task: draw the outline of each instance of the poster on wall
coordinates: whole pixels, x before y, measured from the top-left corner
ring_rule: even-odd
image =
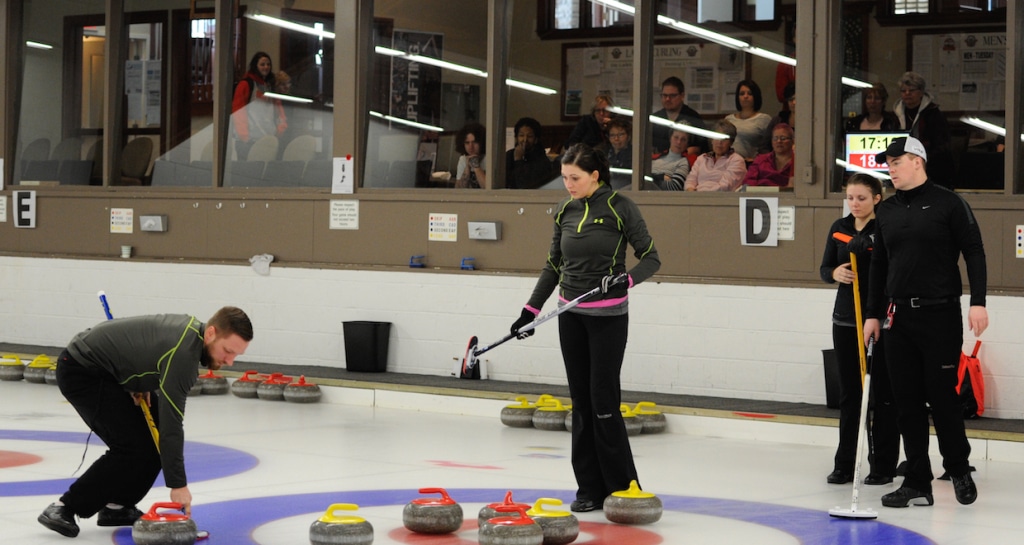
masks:
[[[1002,111],[1005,107],[1004,103],[1006,76],[1006,32],[963,32],[955,33],[917,34],[913,37],[911,57],[912,69],[924,78],[927,91],[944,111]]]
[[[389,113],[395,117],[432,125],[439,125],[441,120],[442,86],[442,68],[408,60],[403,58],[393,57],[391,61],[391,85]],[[392,37],[392,48],[410,54],[439,59],[443,59],[443,34],[396,30]]]

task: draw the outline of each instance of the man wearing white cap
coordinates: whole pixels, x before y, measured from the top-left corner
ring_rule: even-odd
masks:
[[[896,194],[880,204],[876,212],[877,233],[872,254],[864,335],[865,342],[884,333],[886,356],[899,415],[899,425],[907,458],[906,476],[900,488],[882,497],[883,506],[933,505],[931,468],[928,453],[930,408],[944,468],[953,483],[955,497],[960,504],[972,504],[978,497],[969,462],[970,446],[966,438],[962,409],[956,394],[958,364],[963,342],[963,326],[960,301],[963,289],[958,260],[963,254],[969,278],[970,298],[968,326],[977,338],[987,328],[986,293],[986,264],[981,232],[971,209],[962,197],[928,179],[926,172],[927,153],[919,139],[908,137],[894,140],[875,160],[887,163]]]

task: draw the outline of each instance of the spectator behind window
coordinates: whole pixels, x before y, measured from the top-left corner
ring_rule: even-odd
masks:
[[[541,133],[541,127],[538,121],[529,117],[525,117],[518,120],[513,128],[516,139],[516,144],[514,148],[506,152],[506,187],[510,189],[536,189],[552,180],[555,175],[554,165],[549,159],[539,141]]]
[[[463,127],[456,135],[456,148],[461,154],[457,167],[455,188],[482,188],[486,183],[486,173],[484,165],[484,155],[486,143],[486,131],[484,126],[478,123],[472,122]]]
[[[950,129],[946,118],[932,98],[925,90],[925,80],[916,72],[905,72],[899,81],[900,99],[895,104],[894,111],[900,123],[900,129],[907,131],[924,145],[928,158],[926,165],[926,172],[929,180],[949,188],[953,187],[952,175],[954,168],[951,156],[950,141]]]
[[[596,95],[591,113],[581,118],[564,144],[562,149],[568,149],[572,144],[583,143],[592,148],[601,148],[607,145],[607,125],[614,116],[608,109],[614,105],[612,98],[607,95]]]
[[[721,139],[711,139],[712,151],[699,156],[695,162],[684,184],[684,189],[688,191],[734,191],[738,189],[747,171],[746,163],[743,159],[732,147],[733,139],[737,136],[736,127],[724,119],[716,123],[712,130],[728,137]]]
[[[771,140],[773,151],[758,155],[748,168],[743,184],[749,186],[764,186],[787,187],[791,186],[793,174],[793,162],[794,132],[788,124],[780,123],[774,127]]]
[[[735,140],[732,144],[736,152],[747,161],[752,161],[764,144],[766,136],[765,131],[772,117],[760,112],[762,105],[762,95],[761,90],[757,83],[751,80],[742,80],[737,84],[735,92],[735,104],[737,112],[726,116],[725,120],[733,124],[736,130]]]

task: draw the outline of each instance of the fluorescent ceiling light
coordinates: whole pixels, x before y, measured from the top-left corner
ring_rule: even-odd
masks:
[[[430,57],[406,53],[402,51],[382,46],[375,46],[376,53],[388,56],[406,59],[412,61],[435,66],[483,78],[487,78],[488,75],[486,71]],[[506,80],[506,84],[510,86],[541,94],[550,95],[557,94],[557,90],[542,86],[516,80],[510,78]]]
[[[871,83],[843,76],[841,80],[843,84],[852,87],[856,88],[865,89],[875,86]]]
[[[418,129],[434,131],[440,132],[444,131],[444,127],[433,126],[409,120],[398,118],[390,115],[386,115],[375,111],[369,111],[370,115],[376,117],[389,121],[410,126]]]
[[[272,92],[268,92],[263,94],[265,96],[283,101],[294,102],[307,104],[313,102],[312,99],[288,95],[281,94]]]
[[[725,139],[730,138],[728,135],[680,123],[674,122],[662,117],[651,115],[648,120],[652,123],[668,127],[712,139]],[[611,106],[607,108],[609,112],[631,117],[633,117],[634,111],[616,106]]]
[[[960,119],[961,122],[1004,137],[1006,136],[1006,129],[1002,127],[973,116],[962,116]],[[1020,137],[1023,142],[1024,140],[1024,133]]]
[[[619,168],[613,167],[609,167],[609,172],[615,174],[632,175],[633,171],[632,169]],[[646,181],[653,182],[653,177],[646,175],[642,178]]]
[[[25,44],[27,47],[44,50],[52,50],[53,46],[48,44],[32,41],[26,41]]]
[[[540,94],[549,95],[554,95],[558,93],[557,90],[537,85],[506,78],[506,84],[511,87],[514,87]]]
[[[256,21],[275,26],[323,38],[335,39],[335,33],[313,27],[300,24],[274,17],[258,13],[253,14],[246,14],[246,17]]]

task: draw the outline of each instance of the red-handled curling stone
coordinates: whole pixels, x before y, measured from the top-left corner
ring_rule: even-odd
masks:
[[[54,363],[46,354],[40,354],[33,359],[24,369],[24,379],[28,382],[41,384],[45,383],[45,372]]]
[[[4,354],[0,359],[0,381],[19,381],[24,378],[25,366],[17,355],[11,354]]]
[[[512,498],[512,491],[507,491],[503,501],[489,504],[484,506],[478,513],[478,527],[482,527],[489,519],[499,516],[499,512],[497,511],[497,507],[502,506],[522,506],[529,509],[531,505],[514,502]]]
[[[422,488],[418,490],[422,494],[440,494],[441,498],[419,498],[411,501],[403,508],[403,523],[406,528],[413,532],[428,534],[442,534],[454,532],[461,527],[463,520],[463,512],[461,506],[450,497],[444,488]]]
[[[197,527],[194,521],[188,516],[180,512],[182,508],[181,503],[167,502],[158,502],[153,505],[148,512],[140,517],[134,524],[132,528],[132,539],[136,545],[193,545],[197,538]],[[171,509],[171,513],[157,512],[161,509]]]
[[[197,382],[201,387],[201,393],[204,395],[223,395],[228,393],[229,386],[226,378],[220,375],[215,374],[212,369],[205,374],[199,376]]]
[[[257,387],[257,395],[259,399],[271,401],[284,401],[284,390],[286,386],[292,382],[292,377],[283,375],[282,373],[272,373],[268,379],[260,383]]]
[[[538,404],[533,416],[533,424],[535,428],[544,430],[555,431],[560,431],[565,430],[565,421],[567,410],[558,399],[550,398],[542,404]]]
[[[496,508],[500,513],[517,513],[517,515],[496,517],[488,520],[486,524],[479,529],[478,536],[480,545],[541,545],[544,541],[544,534],[542,528],[532,519],[526,515],[526,509],[521,505],[506,506],[502,505]]]
[[[250,370],[243,373],[243,376],[233,382],[231,386],[231,393],[237,397],[244,398],[257,398],[257,388],[259,384],[268,378],[266,375],[262,375],[254,370]]]
[[[631,436],[639,435],[642,431],[643,425],[641,421],[636,416],[636,415],[627,404],[624,403],[619,405],[624,424],[628,435]]]
[[[562,505],[562,501],[555,498],[539,498],[534,505],[526,514],[530,517],[542,528],[544,537],[543,545],[562,545],[570,543],[576,540],[579,534],[579,520],[568,511],[552,510],[545,510],[544,505],[557,506]]]
[[[536,405],[529,402],[526,397],[516,397],[517,404],[508,405],[502,408],[500,415],[501,423],[507,426],[519,428],[529,428],[534,426],[532,420]]]
[[[359,505],[342,503],[337,503],[328,507],[325,514],[311,524],[309,531],[309,538],[311,545],[370,545],[373,541],[373,529],[371,524],[361,517],[353,515],[337,515],[337,511],[356,511]]]
[[[305,380],[304,375],[300,375],[299,381],[286,385],[283,393],[285,401],[296,403],[314,403],[320,401],[322,397],[322,391],[318,385]]]
[[[622,524],[647,524],[655,522],[661,518],[663,511],[662,500],[653,494],[641,491],[637,482],[632,480],[627,490],[614,492],[605,499],[603,509],[606,518],[610,521]]]
[[[650,434],[661,433],[665,431],[667,427],[667,423],[666,416],[661,412],[655,409],[655,402],[643,401],[637,403],[633,410],[637,417],[643,425],[642,434]]]

